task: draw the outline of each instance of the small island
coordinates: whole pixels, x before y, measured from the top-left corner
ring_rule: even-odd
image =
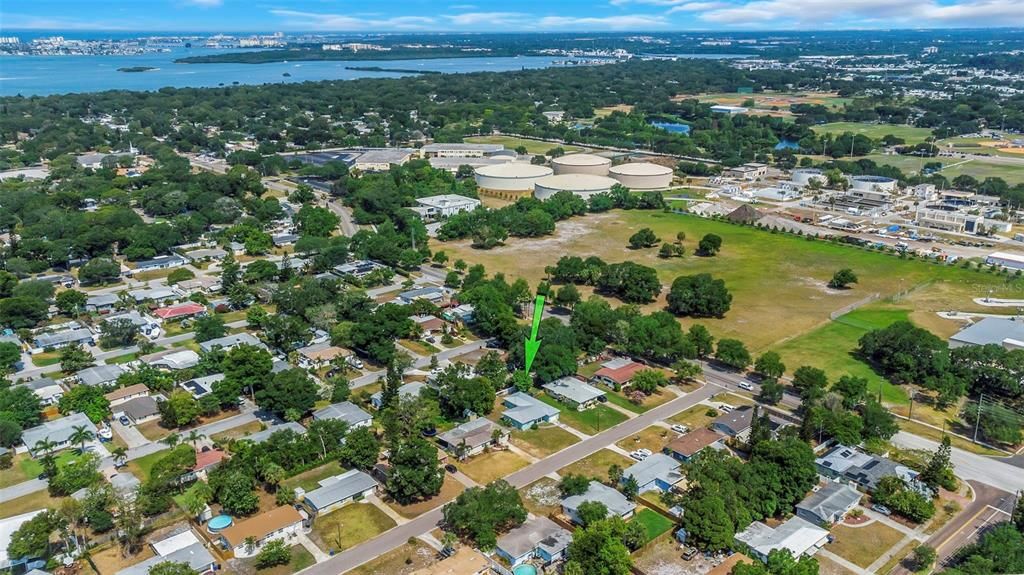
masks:
[[[346,66],[345,69],[354,71],[377,72],[399,73],[406,74],[442,74],[438,71],[420,70],[396,68],[388,68],[377,66]]]
[[[159,68],[148,66],[135,66],[131,67],[126,67],[118,68],[117,71],[121,72],[132,73],[136,73],[156,70]]]

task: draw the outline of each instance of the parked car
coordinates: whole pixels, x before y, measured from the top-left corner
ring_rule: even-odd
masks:
[[[685,546],[682,556],[683,561],[689,561],[693,559],[700,552],[695,547]]]
[[[346,361],[351,366],[357,369],[363,369],[364,365],[362,361],[358,358],[354,356],[349,356]]]
[[[453,474],[457,472],[457,469],[455,465],[451,464],[447,464],[443,467],[447,472]]]
[[[721,404],[719,408],[720,411],[724,413],[730,413],[733,409],[733,407],[727,404]]]
[[[638,461],[641,461],[647,457],[638,450],[636,450],[629,453],[629,456],[634,459]]]
[[[671,426],[671,430],[677,433],[682,434],[688,433],[691,430],[687,426],[679,424],[675,424]]]
[[[637,450],[637,451],[645,457],[645,458],[650,456],[654,453],[650,450],[645,448],[641,448]]]
[[[125,426],[129,426],[130,424],[130,420],[125,416],[123,415],[118,418],[118,420],[121,424]]]
[[[736,385],[741,389],[743,389],[749,391],[753,391],[753,387],[752,384],[746,381],[741,381]]]
[[[874,504],[871,509],[877,512],[886,516],[891,516],[892,512],[889,508],[883,505],[879,504]]]

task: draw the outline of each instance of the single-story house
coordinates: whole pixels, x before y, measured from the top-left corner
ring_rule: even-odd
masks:
[[[76,426],[83,426],[95,435],[98,430],[85,414],[80,412],[74,412],[64,417],[54,420],[44,422],[38,426],[24,430],[22,434],[22,441],[32,455],[36,457],[35,446],[40,441],[46,439],[55,444],[54,450],[59,451],[73,446],[70,440]]]
[[[144,335],[150,335],[152,331],[159,328],[159,323],[156,319],[140,313],[136,310],[129,310],[121,313],[105,316],[102,320],[103,323],[119,320],[127,320],[133,325],[139,328]]]
[[[415,322],[421,334],[427,335],[442,331],[445,326],[445,322],[441,319],[433,315],[415,315],[410,318]]]
[[[724,435],[742,441],[747,440],[753,422],[754,408],[750,406],[744,406],[735,409],[728,413],[721,414],[712,421],[710,428]],[[770,428],[773,435],[780,429],[791,424],[769,413],[768,418]]]
[[[478,418],[461,424],[450,430],[438,435],[438,442],[443,448],[452,453],[458,453],[460,449],[464,450],[461,458],[469,457],[482,452],[489,446],[495,444],[494,437],[494,430],[500,432],[496,443],[501,444],[508,438],[508,432],[493,422],[485,418]]]
[[[635,463],[624,470],[619,483],[625,482],[626,478],[631,477],[635,480],[639,488],[639,493],[658,490],[666,492],[683,479],[683,475],[679,471],[681,464],[673,458],[661,453],[655,453]]]
[[[543,402],[523,392],[517,392],[506,396],[503,400],[503,404],[507,409],[502,414],[502,420],[517,429],[524,430],[541,423],[557,423],[560,412],[558,409]]]
[[[577,509],[581,503],[593,501],[599,502],[605,505],[611,517],[618,516],[628,520],[635,514],[636,504],[630,501],[621,493],[615,489],[597,481],[591,481],[586,492],[582,494],[563,498],[560,503],[563,511],[574,523],[581,524]]]
[[[197,353],[189,349],[181,350],[174,350],[172,349],[142,356],[138,359],[143,363],[152,367],[160,369],[174,370],[187,369],[198,365],[200,358]]]
[[[156,556],[126,568],[119,571],[114,575],[148,575],[151,569],[157,565],[166,562],[188,564],[198,575],[205,575],[214,572],[217,564],[214,558],[201,542],[197,542],[162,556]]]
[[[795,558],[804,555],[813,555],[829,542],[830,535],[828,531],[809,522],[799,517],[793,517],[774,528],[759,521],[755,521],[743,531],[735,535],[736,540],[748,546],[753,556],[766,562],[770,552],[777,549],[788,549]]]
[[[572,534],[547,517],[539,516],[532,519],[528,519],[525,523],[498,538],[496,549],[497,554],[505,559],[513,567],[533,559],[538,559],[546,566],[564,558],[569,544],[572,540]]]
[[[841,520],[855,507],[859,504],[862,494],[851,486],[832,482],[828,483],[796,505],[796,515],[817,525],[829,526]]]
[[[179,386],[191,393],[194,398],[198,399],[213,392],[212,387],[214,383],[221,381],[225,378],[224,374],[220,373],[192,379],[180,382]]]
[[[208,294],[219,292],[221,288],[220,280],[216,278],[205,276],[198,277],[178,282],[177,287],[189,294],[197,292]]]
[[[366,498],[374,493],[378,487],[378,483],[368,474],[360,470],[352,469],[342,474],[324,479],[318,482],[320,487],[305,494],[305,502],[314,514],[321,515],[328,513],[341,507],[348,503]]]
[[[146,288],[128,291],[128,295],[137,303],[143,303],[148,301],[159,302],[166,302],[168,301],[176,303],[182,300],[185,295],[180,291],[170,287],[158,287],[156,288]]]
[[[339,277],[352,276],[357,278],[361,278],[379,269],[387,269],[386,265],[370,260],[359,260],[338,265],[332,269],[332,273]]]
[[[79,384],[93,386],[102,386],[114,384],[121,375],[127,371],[119,364],[107,364],[94,366],[77,372],[74,376]]]
[[[358,406],[351,402],[347,401],[329,405],[314,412],[313,415],[313,420],[339,420],[347,423],[350,429],[354,429],[360,427],[369,427],[372,422],[372,416]]]
[[[446,302],[451,292],[444,287],[431,286],[414,289],[399,293],[395,301],[400,304],[409,304],[417,300],[425,300],[440,306]]]
[[[176,254],[158,256],[154,258],[137,262],[133,271],[137,272],[161,269],[165,269],[182,266],[188,263],[186,259]]]
[[[292,506],[282,506],[239,522],[225,529],[219,533],[222,544],[227,548],[233,550],[235,557],[241,558],[253,556],[267,543],[274,540],[291,538],[298,534],[302,531],[306,517]],[[245,541],[250,537],[254,539],[256,543],[253,548],[249,548]]]
[[[115,416],[124,415],[135,425],[154,420],[160,417],[159,407],[157,402],[154,398],[147,395],[129,400],[119,405],[119,409],[114,414]]]
[[[109,401],[111,408],[137,398],[149,396],[150,390],[145,384],[140,383],[120,388],[103,395]]]
[[[688,462],[705,448],[717,448],[722,446],[723,436],[713,430],[706,428],[700,428],[689,432],[675,439],[666,446],[663,451],[668,455],[682,462]]]
[[[197,249],[184,253],[184,257],[190,261],[194,262],[206,260],[220,260],[227,256],[227,251],[220,248],[208,248],[206,249]]]
[[[910,468],[884,457],[867,454],[855,448],[840,444],[815,460],[819,474],[832,479],[853,484],[869,492],[873,491],[883,477],[896,475],[914,487],[918,483],[917,479],[918,473]]]
[[[111,310],[119,303],[120,299],[116,294],[110,293],[102,294],[90,295],[87,299],[85,310],[92,312],[102,312]]]
[[[647,368],[645,365],[628,358],[620,357],[612,359],[601,364],[601,368],[594,374],[592,380],[609,386],[615,389],[619,389],[629,384],[635,374]]]
[[[141,485],[141,481],[131,473],[127,471],[115,472],[107,478],[113,488],[117,497],[129,500],[134,500],[138,489]]]
[[[199,344],[202,351],[207,353],[215,349],[219,348],[226,352],[240,345],[248,345],[266,349],[266,346],[258,338],[247,332],[241,332],[236,334],[232,334],[202,342]]]
[[[411,382],[402,385],[397,392],[400,399],[417,398],[420,396],[421,391],[427,387],[423,382]],[[382,392],[377,392],[371,395],[371,405],[376,409],[380,409],[382,404],[383,396]]]
[[[65,392],[64,388],[61,384],[50,378],[44,377],[14,386],[16,387],[24,387],[30,389],[39,399],[42,406],[56,405]]]
[[[196,463],[189,472],[183,474],[180,481],[184,483],[199,479],[206,480],[208,472],[219,466],[221,462],[228,458],[228,454],[219,449],[211,449],[204,451],[196,451]]]
[[[551,396],[574,408],[578,411],[582,411],[606,400],[606,392],[588,384],[574,376],[566,376],[543,385],[543,389]]]
[[[160,308],[153,312],[158,318],[165,321],[178,320],[206,314],[207,308],[201,304],[190,302],[178,305]]]
[[[271,426],[266,429],[246,436],[240,439],[256,444],[264,442],[274,434],[282,431],[289,430],[299,435],[305,435],[307,431],[305,427],[296,422],[287,422],[285,423]]]
[[[281,247],[295,244],[299,237],[298,235],[294,234],[279,234],[271,236],[272,241],[275,247]]]
[[[45,333],[35,336],[33,343],[35,347],[44,349],[55,348],[59,348],[70,345],[94,345],[94,335],[92,331],[86,328],[78,328],[52,333]]]
[[[352,355],[351,351],[345,348],[332,345],[328,342],[324,342],[303,347],[296,350],[299,357],[298,362],[301,367],[317,369],[329,364],[334,360],[338,358],[344,358]]]

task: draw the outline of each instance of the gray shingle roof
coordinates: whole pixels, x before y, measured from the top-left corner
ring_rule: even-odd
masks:
[[[683,478],[679,471],[680,463],[671,457],[660,453],[655,453],[634,464],[623,471],[623,479],[627,477],[632,476],[640,487],[659,479],[673,486]]]
[[[373,419],[369,414],[353,403],[347,401],[329,405],[314,412],[313,419],[333,419],[346,422],[351,427]]]
[[[343,474],[320,481],[321,487],[305,494],[305,499],[314,509],[321,510],[336,503],[343,501],[377,486],[377,482],[369,475],[361,471],[353,469]]]
[[[578,404],[584,404],[605,396],[605,392],[580,380],[575,377],[563,377],[542,386],[550,393],[560,397],[564,397]]]
[[[228,335],[223,337],[212,339],[199,344],[203,351],[208,352],[218,347],[226,349],[241,345],[250,345],[265,348],[266,346],[257,338],[251,334],[246,332],[240,332],[240,333]]]
[[[196,543],[163,556],[157,556],[118,571],[115,575],[148,575],[151,568],[162,562],[186,563],[194,570],[199,571],[214,563],[214,558],[201,543]]]
[[[553,557],[566,548],[572,540],[572,534],[567,530],[561,527],[545,516],[539,516],[529,520],[522,525],[508,532],[497,540],[497,548],[513,557],[518,558],[538,548],[543,548]]]
[[[512,406],[501,414],[514,422],[521,424],[534,422],[559,413],[558,409],[522,392],[517,392],[506,397],[504,403]]]
[[[43,334],[36,337],[34,341],[37,347],[45,348],[70,343],[84,342],[93,338],[93,334],[89,329],[83,328],[53,333]]]
[[[93,386],[96,385],[103,385],[115,382],[121,374],[125,372],[124,368],[116,364],[100,365],[85,369],[76,373],[75,376],[81,384]]]
[[[158,405],[155,399],[149,396],[142,396],[127,401],[117,406],[117,410],[122,411],[133,420],[137,420],[150,417],[159,413]]]
[[[796,508],[810,512],[823,520],[828,520],[834,516],[844,513],[853,506],[860,501],[862,494],[855,489],[845,484],[830,482],[826,485],[797,504]]]
[[[563,498],[561,504],[568,510],[574,511],[584,502],[593,501],[602,503],[608,509],[610,516],[623,516],[636,508],[636,504],[630,501],[620,492],[597,481],[591,481],[586,492],[580,495]]]
[[[451,446],[455,446],[459,445],[464,441],[467,447],[472,448],[487,444],[491,441],[492,433],[493,429],[500,428],[486,418],[480,418],[466,422],[454,428],[439,435],[437,439]]]
[[[78,426],[84,426],[95,434],[97,429],[84,413],[76,412],[65,417],[45,422],[38,426],[23,431],[22,442],[32,450],[38,441],[48,438],[50,442],[61,443],[68,441],[74,432],[73,427]]]
[[[272,426],[265,430],[257,432],[242,438],[244,440],[254,443],[261,443],[267,440],[275,433],[286,430],[290,430],[303,436],[306,432],[306,428],[296,422],[288,422],[286,423]]]

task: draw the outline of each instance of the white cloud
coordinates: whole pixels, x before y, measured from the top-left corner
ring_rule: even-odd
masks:
[[[604,30],[641,30],[655,28],[664,28],[668,26],[667,20],[662,15],[629,15],[602,17],[587,17],[553,16],[542,17],[537,23],[539,27],[549,29],[571,29]]]
[[[726,7],[730,5],[724,2],[708,1],[693,1],[691,2],[687,2],[676,5],[669,9],[667,13],[670,14],[681,12],[693,12],[714,10]]]
[[[387,18],[374,18],[356,17],[337,14],[316,13],[278,9],[269,11],[274,15],[283,18],[285,25],[293,29],[305,29],[323,31],[355,31],[378,30],[426,30],[436,28],[437,21],[433,17],[415,16],[406,16]]]
[[[955,4],[941,4],[933,0],[844,0],[840,2],[833,0],[755,0],[748,2],[704,10],[698,17],[705,21],[734,27],[755,28],[777,27],[783,25],[792,28],[888,27],[901,26],[921,27],[932,26],[941,27],[981,25],[986,26],[1008,26],[1024,24],[1024,3],[1019,0],[968,0]]]

